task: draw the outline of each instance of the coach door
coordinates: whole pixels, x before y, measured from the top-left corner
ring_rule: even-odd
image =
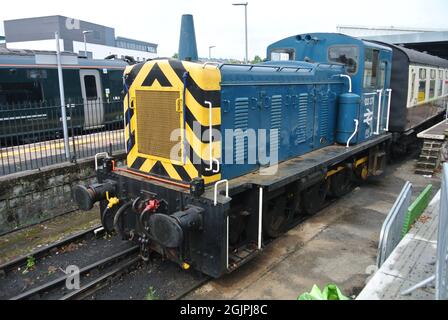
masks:
[[[387,127],[387,113],[389,97],[391,93],[388,89],[390,75],[388,74],[390,71],[389,61],[390,61],[382,50],[371,48],[366,48],[365,53],[364,66],[363,89],[364,118],[361,128],[361,132],[365,137],[365,139],[375,135],[381,134]]]
[[[104,108],[102,103],[101,94],[102,93],[101,86],[100,75],[97,70],[80,70],[80,78],[82,95],[84,106],[84,128],[94,128],[102,126],[104,122]]]

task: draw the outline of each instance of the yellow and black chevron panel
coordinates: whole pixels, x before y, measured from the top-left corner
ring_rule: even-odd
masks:
[[[124,101],[125,123],[125,132],[127,151],[127,162],[130,169],[179,181],[189,182],[196,177],[203,177],[206,184],[221,180],[221,172],[215,173],[208,171],[210,155],[210,142],[213,147],[212,154],[215,159],[221,159],[221,142],[215,138],[211,143],[207,133],[210,127],[209,106],[204,102],[208,101],[212,103],[212,123],[213,129],[220,130],[221,123],[220,92],[220,84],[221,78],[220,71],[212,67],[205,67],[201,64],[176,60],[160,59],[138,64],[127,68],[124,73],[125,79],[126,95]],[[177,147],[180,152],[174,156],[170,154],[173,147]],[[178,135],[170,137],[171,133],[179,128]],[[176,137],[176,141],[171,140]]]

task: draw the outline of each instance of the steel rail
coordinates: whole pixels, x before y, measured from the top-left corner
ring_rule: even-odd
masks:
[[[83,268],[79,270],[79,275],[82,276],[96,269],[100,269],[105,268],[111,264],[116,263],[127,257],[131,255],[139,252],[139,246],[135,246],[115,254],[107,258],[103,259]],[[40,297],[46,293],[65,284],[66,281],[69,277],[65,275],[40,286],[29,290],[21,294],[11,298],[10,300],[24,300],[29,299],[36,296]]]
[[[75,234],[59,241],[53,243],[43,248],[22,256],[0,265],[0,270],[6,273],[20,267],[25,266],[29,257],[33,257],[36,259],[40,259],[47,256],[51,254],[54,249],[62,247],[66,245],[80,240],[86,237],[91,234],[94,235],[96,230],[101,229],[101,224],[96,226],[88,229]]]
[[[107,286],[109,280],[111,280],[121,275],[126,271],[137,264],[142,259],[138,256],[132,258],[124,264],[108,272],[96,279],[90,282],[79,289],[74,291],[60,298],[59,300],[80,300],[85,298],[88,296],[93,294],[106,286]]]

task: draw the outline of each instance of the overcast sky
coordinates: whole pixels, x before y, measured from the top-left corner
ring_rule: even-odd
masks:
[[[206,0],[141,0],[121,1],[111,0],[107,1],[89,0],[55,1],[51,0],[22,0],[18,1],[2,1],[0,21],[11,19],[50,15],[63,15],[116,28],[116,35],[155,43],[159,45],[159,56],[170,56],[178,50],[181,14],[193,14],[194,18],[199,52],[199,56],[204,57],[208,56],[208,46],[215,45],[212,56],[241,59],[244,57],[244,7],[235,7],[231,5],[235,1],[225,0],[218,1]],[[259,55],[265,57],[265,49],[270,43],[291,35],[308,32],[335,32],[338,25],[398,26],[403,27],[436,28],[448,28],[448,0],[295,0],[248,0],[249,56]],[[0,23],[0,34],[3,35],[3,24]]]

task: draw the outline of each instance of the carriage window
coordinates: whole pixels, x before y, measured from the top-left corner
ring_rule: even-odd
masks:
[[[410,102],[412,105],[415,97],[415,91],[416,75],[414,71],[412,72],[411,89]]]
[[[291,61],[295,60],[295,50],[293,49],[275,49],[271,51],[271,58],[270,56],[271,61]]]
[[[431,69],[430,73],[430,77],[431,79],[435,79],[436,77],[436,70],[432,69]]]
[[[35,81],[31,82],[19,82],[21,83],[8,82],[0,83],[0,103],[16,103],[35,102],[39,102],[44,100],[42,85],[40,81]]]
[[[377,74],[379,59],[379,50],[371,49],[367,48],[365,51],[364,70],[364,88],[376,88],[377,86]]]
[[[418,98],[418,102],[422,102],[426,100],[426,90],[427,82],[426,69],[420,68],[419,71],[419,79]]]
[[[419,72],[419,77],[421,80],[426,79],[426,69],[420,69]]]
[[[88,75],[84,76],[84,83],[86,92],[86,96],[87,100],[95,100],[98,98],[97,91],[96,80],[95,76],[91,75]]]
[[[443,79],[443,70],[439,70],[439,79]]]
[[[343,63],[346,67],[347,73],[352,74],[356,74],[358,67],[359,56],[359,52],[358,47],[354,46],[334,46],[329,48],[328,53],[328,62]]]
[[[430,80],[429,97],[429,99],[431,99],[435,97],[435,90],[436,80]]]

